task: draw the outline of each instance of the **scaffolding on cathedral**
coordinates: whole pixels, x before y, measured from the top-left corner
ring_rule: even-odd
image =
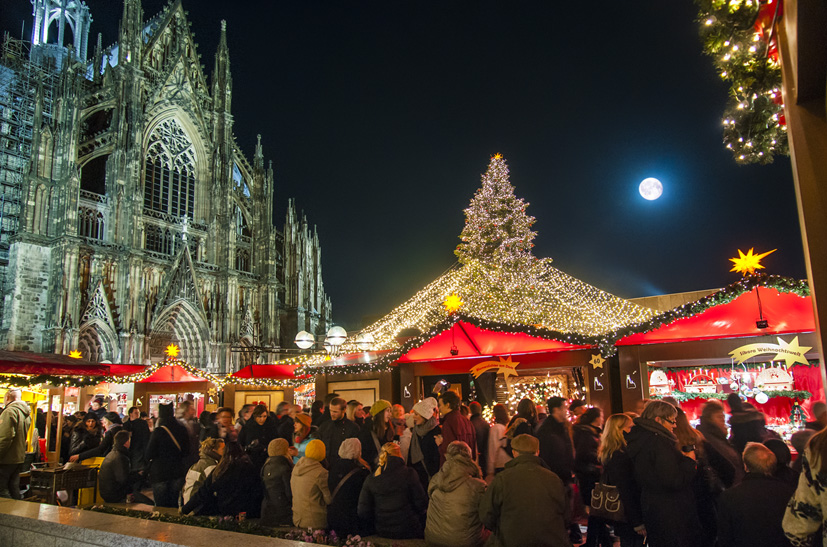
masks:
[[[61,60],[60,56],[45,55],[31,56],[31,42],[12,38],[7,31],[0,46],[0,287],[5,293],[5,277],[11,237],[18,232],[21,207],[21,190],[24,178],[30,166],[34,116],[39,88],[42,95],[42,114],[44,122],[50,122],[53,115],[53,105],[59,76],[58,65]],[[3,304],[0,300],[0,310]]]

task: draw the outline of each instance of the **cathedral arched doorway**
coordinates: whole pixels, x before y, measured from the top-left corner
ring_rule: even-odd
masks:
[[[149,350],[150,358],[153,362],[161,360],[165,357],[164,349],[170,344],[176,344],[180,349],[179,358],[199,368],[206,369],[208,365],[208,356],[209,329],[203,314],[188,300],[181,299],[173,303],[161,312],[152,323],[149,344]]]
[[[115,332],[103,321],[99,319],[92,319],[94,320],[82,324],[80,328],[77,349],[80,350],[83,357],[93,362],[100,362],[104,361],[117,362],[119,353],[118,342],[118,338]]]

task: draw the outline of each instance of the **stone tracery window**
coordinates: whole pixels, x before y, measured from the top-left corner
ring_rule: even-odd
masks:
[[[144,176],[144,207],[156,211],[178,217],[186,217],[193,219],[195,204],[195,151],[192,143],[178,123],[173,119],[167,119],[160,123],[153,131],[150,137],[145,159]]]

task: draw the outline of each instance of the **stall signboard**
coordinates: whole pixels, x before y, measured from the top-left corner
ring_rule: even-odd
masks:
[[[778,344],[766,343],[757,343],[745,345],[737,348],[728,353],[734,359],[736,364],[740,364],[751,358],[766,354],[775,354],[773,361],[780,360],[784,360],[789,367],[797,363],[808,365],[805,353],[813,348],[805,347],[799,345],[797,335],[789,344],[780,337],[777,338]]]

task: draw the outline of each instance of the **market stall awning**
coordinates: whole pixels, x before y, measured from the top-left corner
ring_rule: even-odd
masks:
[[[649,332],[632,334],[619,340],[616,345],[634,345],[755,336],[778,335],[783,334],[813,332],[815,328],[812,300],[809,296],[803,297],[791,292],[781,292],[773,288],[761,286],[739,296],[729,303],[718,305],[696,315],[679,319]],[[768,327],[763,330],[755,324],[762,316],[768,323]],[[762,314],[759,314],[758,297],[755,292],[759,290]]]
[[[452,327],[435,336],[423,344],[409,351],[396,360],[400,363],[443,360],[454,360],[472,357],[555,352],[587,348],[589,345],[579,345],[533,336],[520,332],[505,332],[486,329],[464,321],[457,321]]]
[[[82,359],[71,358],[66,355],[56,354],[45,354],[0,350],[0,373],[6,373],[36,375],[84,376],[107,376],[110,372],[109,366],[90,362]]]
[[[128,375],[139,373],[145,370],[148,366],[137,364],[109,364],[110,370],[110,375],[113,377]]]
[[[253,364],[244,367],[230,376],[233,378],[255,378],[278,379],[295,379],[294,372],[298,365],[259,364]]]

